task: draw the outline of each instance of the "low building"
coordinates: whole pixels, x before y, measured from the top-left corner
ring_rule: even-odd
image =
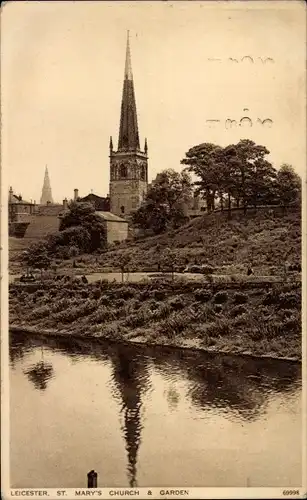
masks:
[[[101,218],[105,225],[107,236],[107,243],[110,244],[116,241],[123,241],[127,239],[128,235],[128,221],[120,217],[109,212],[97,211],[96,214]]]
[[[11,186],[9,191],[8,206],[8,216],[9,222],[30,222],[31,216],[35,214],[37,210],[37,205],[31,201],[27,201],[23,199],[21,195],[15,195]]]

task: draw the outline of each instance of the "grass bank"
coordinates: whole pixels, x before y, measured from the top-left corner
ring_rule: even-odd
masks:
[[[10,324],[12,328],[36,332],[110,340],[199,349],[209,351],[274,357],[299,360],[301,356],[301,288],[294,284],[278,285],[268,284],[262,287],[241,289],[224,289],[222,284],[198,286],[193,283],[182,281],[158,283],[136,283],[124,284],[103,282],[84,284],[77,280],[67,284],[57,281],[47,280],[38,285],[24,287],[14,284],[10,286],[9,304],[10,310]]]
[[[242,211],[234,211],[230,221],[226,213],[220,213],[205,214],[192,220],[176,230],[168,231],[157,236],[131,239],[120,243],[116,242],[101,252],[89,255],[79,255],[73,258],[61,259],[55,259],[54,263],[58,270],[72,270],[74,264],[81,272],[88,273],[95,272],[99,269],[105,269],[109,271],[120,269],[123,257],[129,256],[128,271],[133,272],[164,270],[163,257],[163,251],[167,248],[172,248],[175,266],[184,269],[187,263],[193,263],[209,265],[213,267],[215,272],[221,274],[246,274],[248,265],[252,264],[255,273],[259,275],[278,275],[283,274],[285,259],[291,264],[301,263],[301,212],[299,208],[292,208],[285,212],[280,207],[274,209],[268,208],[256,211],[250,208],[245,216]],[[21,268],[20,257],[21,251],[25,249],[27,242],[10,238],[10,272],[19,273]]]

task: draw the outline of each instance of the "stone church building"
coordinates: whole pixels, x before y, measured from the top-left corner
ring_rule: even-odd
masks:
[[[117,150],[114,149],[111,136],[109,145],[110,153],[110,210],[113,214],[124,217],[128,216],[140,206],[146,195],[148,180],[148,153],[147,140],[145,139],[144,149],[141,151],[138,128],[136,104],[130,52],[129,32],[128,31],[127,42],[123,89],[121,107],[120,125]]]

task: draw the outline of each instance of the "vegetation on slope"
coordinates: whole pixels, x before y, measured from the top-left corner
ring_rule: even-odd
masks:
[[[166,283],[134,284],[126,285],[103,282],[85,284],[78,280],[66,284],[60,281],[53,281],[42,281],[40,285],[19,286],[15,284],[10,286],[10,325],[35,329],[38,333],[43,330],[57,331],[61,334],[76,335],[121,341],[133,341],[184,347],[193,347],[208,350],[259,355],[266,355],[299,359],[301,354],[301,289],[293,284],[241,289],[227,288],[223,285],[197,286],[193,283],[177,281]]]
[[[246,272],[247,266],[251,265],[256,273],[266,275],[282,273],[286,260],[291,264],[297,264],[301,262],[301,215],[299,209],[293,209],[285,213],[280,209],[266,209],[257,211],[249,210],[245,216],[242,211],[234,212],[230,221],[226,213],[220,212],[204,215],[193,220],[176,230],[152,237],[120,243],[102,255],[100,260],[107,266],[119,267],[123,255],[130,255],[129,270],[156,270],[164,265],[164,254],[167,249],[171,249],[173,263],[180,268],[184,268],[187,263],[195,263],[213,266],[217,272],[226,274]]]

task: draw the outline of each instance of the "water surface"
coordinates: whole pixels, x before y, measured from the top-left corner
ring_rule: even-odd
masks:
[[[182,350],[101,344],[80,341],[30,338],[19,334],[12,334],[10,345],[10,427],[11,486],[16,488],[35,487],[86,487],[86,473],[92,469],[98,471],[98,487],[151,486],[282,486],[301,486],[301,373],[299,364],[268,360],[259,360],[221,355],[213,355]]]

